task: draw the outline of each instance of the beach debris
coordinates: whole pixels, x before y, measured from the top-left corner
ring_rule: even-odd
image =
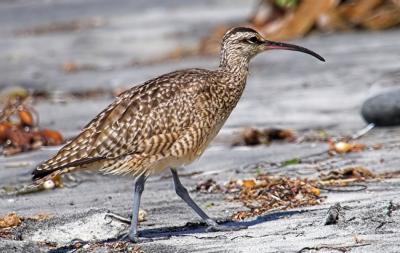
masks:
[[[0,231],[5,231],[3,230],[13,228],[19,226],[23,223],[23,222],[28,220],[35,221],[41,221],[49,219],[53,217],[52,215],[44,213],[40,213],[33,216],[23,217],[18,215],[14,212],[11,212],[2,217],[0,217]]]
[[[107,212],[109,213],[105,214],[105,218],[109,218],[114,219],[127,224],[131,224],[131,217],[128,218],[111,212]],[[138,222],[142,222],[147,220],[148,214],[144,209],[139,208],[138,215]]]
[[[294,179],[278,176],[271,176],[266,174],[262,174],[253,179],[237,180],[228,182],[224,187],[226,192],[236,194],[232,199],[241,202],[248,210],[237,212],[231,217],[236,220],[242,220],[251,217],[257,216],[271,210],[281,210],[304,206],[319,205],[325,198],[322,196],[316,180],[310,180],[298,178]]]
[[[334,153],[341,154],[353,152],[360,152],[365,150],[367,146],[363,144],[356,143],[349,141],[339,141],[335,142],[334,140],[330,140],[328,141],[329,149],[329,153],[332,154],[336,154]]]
[[[221,186],[218,184],[217,184],[215,180],[211,179],[207,179],[206,181],[199,182],[196,186],[193,191],[197,192],[206,193],[212,193],[221,192],[222,190]]]
[[[14,212],[8,214],[3,217],[0,217],[0,229],[9,228],[19,226],[22,222],[22,218],[19,216]]]
[[[370,30],[374,31],[388,29],[400,26],[400,1],[396,0],[286,0],[260,0],[254,9],[247,22],[243,21],[240,25],[254,28],[262,34],[266,39],[273,40],[284,41],[298,38],[306,36],[314,31],[318,31],[326,33],[339,32],[347,32],[353,30]],[[193,48],[179,48],[170,53],[170,57],[174,59],[196,55],[213,55],[219,53],[219,44],[224,34],[232,25],[226,24],[220,24],[213,29],[210,36],[202,39],[197,47]]]
[[[141,249],[140,245],[133,244],[130,242],[126,240],[107,241],[103,242],[84,242],[79,240],[75,240],[71,246],[74,248],[73,252],[112,252],[137,253],[141,253],[145,252]]]
[[[203,193],[215,192],[224,194],[227,201],[240,201],[247,209],[232,214],[232,219],[237,220],[243,220],[252,217],[258,216],[271,211],[284,210],[301,207],[311,206],[320,204],[325,200],[326,196],[320,195],[324,192],[353,192],[367,190],[367,185],[359,184],[359,182],[369,182],[375,180],[381,180],[400,177],[400,172],[396,171],[381,173],[377,174],[366,168],[361,166],[355,166],[351,167],[347,167],[320,174],[319,179],[295,178],[290,178],[282,176],[258,173],[254,178],[231,180],[226,183],[222,186],[218,185],[212,178],[198,184],[195,191]],[[338,204],[333,206],[326,219],[325,224],[332,224],[333,220],[344,219]],[[340,214],[336,219],[335,212]],[[391,210],[391,205],[387,210]]]
[[[339,202],[330,207],[327,213],[324,223],[324,225],[329,225],[336,224],[339,222],[343,222],[344,220],[344,211]]]
[[[285,166],[296,165],[301,163],[301,159],[296,157],[288,160],[286,160],[281,163],[281,166]]]
[[[50,146],[63,144],[64,140],[61,134],[57,131],[49,129],[41,129],[39,126],[39,118],[38,114],[31,105],[31,98],[28,93],[19,91],[17,92],[12,91],[6,96],[2,96],[1,102],[2,108],[0,111],[0,153],[6,156],[8,156],[23,152],[37,149],[43,146]]]
[[[293,131],[288,129],[274,128],[260,129],[254,128],[245,128],[240,132],[240,136],[232,143],[232,146],[238,146],[243,145],[250,146],[263,144],[266,145],[270,144],[273,141],[285,141],[292,142],[296,140],[296,137]]]
[[[141,222],[146,221],[147,219],[148,214],[147,211],[143,210],[144,209],[139,209],[138,217],[138,221]]]
[[[370,179],[377,178],[377,176],[373,172],[366,168],[361,166],[357,166],[353,167],[348,167],[336,170],[331,171],[326,174],[322,173],[319,178],[323,181],[338,180],[349,179],[353,179],[356,181],[365,181],[366,179]]]

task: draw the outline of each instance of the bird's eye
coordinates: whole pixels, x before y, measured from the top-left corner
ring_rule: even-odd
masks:
[[[247,40],[248,43],[253,44],[258,44],[259,42],[258,38],[255,36],[252,37],[248,39]]]

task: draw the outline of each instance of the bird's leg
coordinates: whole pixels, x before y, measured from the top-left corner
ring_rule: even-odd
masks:
[[[186,188],[181,183],[177,172],[176,169],[171,168],[171,170],[175,187],[175,190],[178,196],[188,204],[201,218],[209,227],[208,231],[230,231],[237,230],[245,228],[248,228],[245,226],[224,226],[220,225],[208,216],[193,200],[190,196]]]
[[[133,207],[131,223],[128,236],[130,240],[134,242],[138,242],[138,219],[139,209],[142,192],[143,192],[146,179],[146,175],[140,175],[142,176],[138,177],[136,181],[134,186]]]

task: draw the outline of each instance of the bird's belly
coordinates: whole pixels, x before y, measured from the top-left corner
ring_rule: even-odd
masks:
[[[218,133],[222,126],[224,122],[222,122],[214,127],[202,142],[198,146],[193,148],[193,149],[182,156],[178,157],[172,156],[167,156],[160,160],[155,164],[154,163],[152,167],[154,173],[160,172],[167,168],[179,168],[192,163],[200,157],[204,152],[210,143]]]
[[[192,153],[191,151],[185,159],[185,164],[188,164],[193,162],[199,158],[204,152],[209,145],[210,143],[216,136],[218,134],[224,123],[223,121],[222,123],[215,125],[208,135],[204,139],[199,146],[194,149]]]

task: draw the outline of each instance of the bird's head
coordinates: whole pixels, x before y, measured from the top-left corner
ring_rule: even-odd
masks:
[[[322,61],[325,61],[323,57],[316,53],[306,48],[291,44],[279,42],[270,41],[265,39],[256,31],[250,28],[242,27],[235,27],[237,28],[230,29],[224,36],[222,43],[222,51],[223,57],[245,57],[245,59],[249,60],[256,55],[262,52],[276,49],[297,51],[311,55]]]

